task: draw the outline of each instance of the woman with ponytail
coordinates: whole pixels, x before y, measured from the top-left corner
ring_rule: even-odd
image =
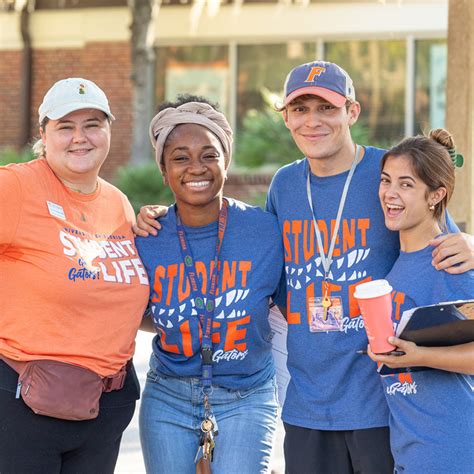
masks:
[[[449,231],[445,219],[447,205],[454,189],[455,167],[462,165],[462,156],[456,153],[453,137],[444,128],[430,131],[429,136],[418,136],[406,139],[386,153],[383,158],[379,196],[385,218],[385,224],[390,230],[399,231],[400,241],[400,255],[387,277],[394,290],[394,302],[393,321],[396,326],[403,311],[416,307],[430,305],[448,301],[474,299],[474,271],[454,275],[432,267],[432,248],[429,244],[431,239],[441,238]],[[474,428],[472,416],[474,405],[473,379],[474,369],[474,342],[448,347],[423,347],[398,338],[388,338],[404,355],[376,355],[369,351],[371,358],[393,369],[412,367],[424,367],[435,369],[393,374],[381,377],[390,411],[391,448],[395,461],[395,471],[407,473],[436,472],[466,473],[474,471],[474,457],[472,447]]]

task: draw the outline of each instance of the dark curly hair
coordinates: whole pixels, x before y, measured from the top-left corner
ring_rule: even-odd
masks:
[[[176,108],[184,104],[191,102],[198,102],[205,103],[213,107],[216,111],[220,111],[219,108],[219,104],[212,102],[208,99],[206,97],[189,94],[179,94],[174,102],[168,101],[163,103],[158,106],[157,113],[168,108]]]

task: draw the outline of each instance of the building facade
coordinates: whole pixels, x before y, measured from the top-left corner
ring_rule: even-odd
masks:
[[[218,103],[237,131],[242,131],[247,113],[265,108],[265,98],[278,96],[281,92],[286,73],[295,65],[315,59],[324,59],[341,64],[354,79],[357,97],[362,106],[360,126],[367,143],[388,147],[404,136],[445,125],[446,101],[448,0],[220,0],[164,0],[156,11],[152,41],[156,52],[154,95],[151,99],[156,105],[184,92],[207,96]],[[44,93],[54,81],[64,77],[83,76],[95,81],[106,91],[116,117],[110,157],[102,172],[107,177],[112,179],[117,168],[129,161],[131,144],[132,97],[130,39],[131,12],[124,0],[95,1],[91,0],[36,0],[36,10],[30,14],[28,29],[31,46],[31,97],[29,101],[30,116],[27,133],[32,139],[37,133],[37,109]],[[24,92],[20,86],[24,81],[25,37],[20,27],[21,15],[14,11],[3,11],[0,17],[0,148],[21,146],[25,126],[20,113]]]
[[[435,126],[444,126],[445,109],[447,1],[341,1],[235,2],[229,3],[201,2],[178,4],[162,4],[155,19],[154,44],[156,48],[155,84],[155,101],[173,100],[178,93],[188,92],[206,96],[219,103],[238,131],[247,112],[264,107],[264,92],[280,95],[286,72],[297,64],[315,59],[326,59],[343,65],[354,79],[358,99],[362,105],[361,124],[366,127],[372,144],[389,145],[406,135]],[[58,2],[37,2],[37,10],[30,15],[30,33],[32,45],[32,70],[31,131],[35,132],[35,113],[42,96],[52,82],[65,76],[85,76],[99,83],[109,95],[117,120],[114,133],[113,159],[106,173],[110,173],[118,164],[127,162],[131,112],[130,55],[130,10],[119,1],[99,2],[71,0],[69,7],[53,8]],[[18,146],[19,124],[15,116],[20,102],[21,65],[23,42],[20,34],[18,13],[0,13],[0,76],[3,86],[0,92],[0,108],[10,112],[1,114],[0,146]],[[78,8],[96,3],[110,6]]]

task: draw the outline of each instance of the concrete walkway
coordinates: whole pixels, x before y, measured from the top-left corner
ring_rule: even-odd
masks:
[[[119,456],[115,472],[117,474],[144,474],[145,470],[141,452],[138,427],[138,411],[139,405],[137,405],[137,409],[130,425],[124,433]],[[152,334],[139,331],[137,338],[137,345],[134,360],[137,373],[140,380],[141,387],[143,388],[148,367],[148,361],[151,351],[151,346]],[[284,474],[283,446],[283,426],[279,421],[272,460],[271,471],[274,474]],[[178,473],[168,473],[171,474],[180,474]]]

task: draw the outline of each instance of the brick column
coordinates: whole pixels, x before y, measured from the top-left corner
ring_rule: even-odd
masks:
[[[447,129],[454,135],[458,150],[464,155],[465,161],[463,168],[457,171],[456,178],[456,189],[449,206],[450,212],[456,221],[465,225],[465,230],[470,233],[474,233],[474,123],[473,119],[474,109],[474,0],[449,0],[448,41],[447,107],[446,114],[446,121]]]

